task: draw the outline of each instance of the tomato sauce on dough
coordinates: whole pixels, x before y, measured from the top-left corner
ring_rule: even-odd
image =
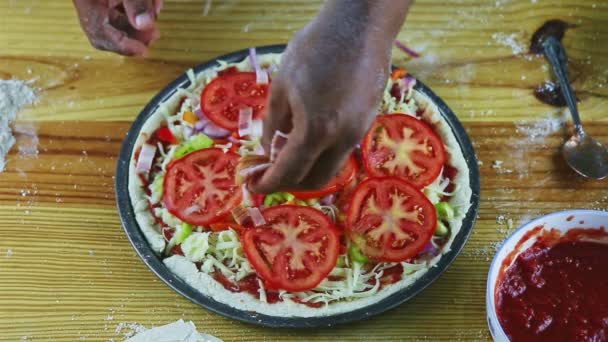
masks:
[[[497,313],[501,326],[512,341],[606,341],[608,337],[608,264],[608,233],[601,227],[600,229],[575,229],[562,236],[555,230],[543,231],[533,230],[541,235],[533,245],[519,254],[511,266],[512,256],[508,257],[503,264],[496,289],[496,297]],[[605,240],[603,244],[596,240]]]

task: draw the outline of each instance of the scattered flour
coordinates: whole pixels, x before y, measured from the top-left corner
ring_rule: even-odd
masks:
[[[500,33],[494,33],[491,37],[499,44],[505,46],[510,47],[514,55],[516,55],[526,51],[526,45],[518,42],[517,38],[517,34],[513,33],[512,34]]]
[[[128,323],[122,322],[117,325],[117,326],[115,330],[115,334],[120,335],[118,334],[122,334],[125,339],[129,338],[135,335],[143,332],[147,330],[148,329],[144,326],[137,323]]]
[[[39,140],[37,133],[36,127],[30,122],[23,122],[19,123],[15,123],[12,131],[20,136],[20,143],[17,148],[20,156],[35,156],[39,154],[38,148]]]
[[[512,218],[506,217],[503,215],[498,215],[496,218],[496,222],[499,226],[496,227],[496,231],[504,238],[511,233],[514,229],[514,222]]]
[[[6,253],[6,257],[10,257],[14,254],[13,253],[12,249],[7,249]]]
[[[9,126],[15,119],[18,112],[26,105],[33,104],[36,100],[36,94],[25,82],[17,80],[0,80],[0,173],[5,169],[5,156],[16,141]]]
[[[540,121],[531,123],[521,122],[516,125],[517,132],[525,135],[531,140],[536,140],[547,136],[557,132],[561,130],[564,126],[565,122],[564,118],[548,116]]]
[[[123,334],[126,342],[221,342],[223,341],[213,336],[197,332],[196,327],[192,321],[185,322],[181,319],[180,320],[158,327],[147,329],[143,326],[136,323],[120,323],[117,327],[115,333],[120,334],[125,327],[128,331]]]
[[[499,174],[509,174],[515,172],[511,169],[505,168],[503,168],[503,161],[501,160],[495,160],[494,162],[493,160],[491,167]]]

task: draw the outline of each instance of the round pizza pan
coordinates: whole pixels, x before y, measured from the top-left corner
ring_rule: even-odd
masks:
[[[458,234],[455,238],[448,253],[444,254],[437,264],[410,286],[366,307],[344,313],[318,317],[279,317],[239,310],[217,301],[193,288],[180,279],[163,264],[161,257],[154,253],[141,231],[135,218],[128,190],[129,178],[129,164],[135,142],[142,127],[161,103],[170,98],[178,88],[188,87],[190,82],[186,74],[184,73],[158,93],[145,107],[137,117],[124,139],[117,166],[115,179],[116,203],[124,230],[133,247],[144,262],[159,278],[175,291],[195,303],[211,311],[226,317],[253,324],[270,327],[296,328],[327,327],[366,319],[391,309],[413,298],[436,280],[450,265],[462,249],[474,226],[479,204],[479,170],[473,147],[464,129],[451,109],[435,94],[421,82],[416,83],[415,89],[428,97],[438,108],[441,114],[452,130],[461,148],[469,169],[469,180],[472,191],[471,204]],[[231,63],[240,61],[248,56],[248,50],[241,50],[217,58],[194,67],[195,73],[217,66],[217,59]],[[286,45],[273,45],[255,48],[259,54],[270,53],[282,53]]]

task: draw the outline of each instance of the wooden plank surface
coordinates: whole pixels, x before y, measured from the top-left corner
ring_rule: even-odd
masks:
[[[120,340],[124,332],[115,332],[120,323],[136,322],[147,326],[160,325],[181,318],[194,321],[200,329],[228,341],[347,340],[477,341],[490,339],[485,322],[485,281],[489,263],[500,240],[514,227],[544,213],[571,208],[608,209],[608,182],[584,180],[568,169],[558,153],[568,129],[560,123],[564,110],[543,105],[532,96],[532,89],[550,76],[544,59],[526,54],[529,37],[547,19],[559,18],[575,25],[563,40],[571,59],[570,70],[588,132],[608,145],[608,4],[604,1],[493,0],[417,1],[399,37],[423,56],[412,61],[395,50],[394,63],[404,66],[435,90],[458,115],[470,135],[481,163],[482,196],[478,222],[461,256],[437,282],[412,301],[369,321],[327,329],[302,331],[259,328],[225,319],[189,303],[158,280],[139,260],[123,234],[114,203],[113,176],[121,140],[135,116],[156,92],[187,68],[214,56],[250,46],[286,42],[292,33],[314,16],[321,1],[237,0],[212,0],[209,12],[204,16],[204,0],[167,1],[160,19],[162,35],[148,59],[130,59],[92,50],[81,32],[69,0],[0,0],[0,79],[30,79],[39,90],[40,102],[22,112],[15,127],[18,142],[8,157],[7,171],[0,174],[0,331],[0,341],[30,341]]]

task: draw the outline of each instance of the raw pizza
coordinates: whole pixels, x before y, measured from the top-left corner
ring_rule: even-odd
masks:
[[[305,192],[284,192],[261,195],[249,193],[246,180],[269,167],[289,137],[288,132],[276,132],[270,152],[260,145],[262,121],[272,77],[280,67],[280,54],[257,55],[253,49],[249,58],[235,64],[222,63],[198,74],[188,71],[191,86],[179,90],[159,107],[145,124],[136,142],[130,166],[129,190],[137,221],[152,248],[163,257],[164,264],[188,284],[218,301],[243,310],[284,317],[322,316],[351,311],[374,303],[410,285],[436,264],[458,234],[470,202],[469,170],[455,138],[434,104],[413,88],[415,81],[402,70],[395,70],[388,82],[375,122],[337,175],[320,190]]]

